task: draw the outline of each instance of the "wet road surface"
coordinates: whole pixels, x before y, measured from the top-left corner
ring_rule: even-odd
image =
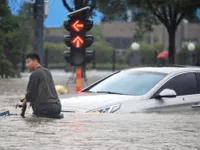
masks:
[[[28,74],[23,74],[23,78],[19,79],[0,79],[0,110],[8,109],[12,114],[16,114],[18,115],[0,117],[0,150],[16,150],[20,149],[27,150],[33,150],[37,149],[48,150],[62,149],[71,150],[104,150],[111,149],[116,150],[153,149],[151,150],[160,149],[176,149],[174,150],[200,149],[200,144],[199,140],[200,136],[200,111],[170,114],[162,114],[150,113],[146,114],[142,113],[134,114],[81,114],[65,113],[65,118],[60,120],[35,117],[32,116],[32,111],[30,107],[27,108],[26,118],[20,118],[20,109],[15,109],[14,105],[19,99],[23,97],[28,79]],[[66,74],[53,73],[55,83],[58,84],[66,85],[68,78]],[[98,76],[94,72],[94,76],[88,76],[88,84],[106,75],[106,73]],[[73,92],[74,85],[70,83],[69,86]]]

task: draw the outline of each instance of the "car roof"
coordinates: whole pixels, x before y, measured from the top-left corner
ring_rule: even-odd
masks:
[[[164,73],[168,74],[172,73],[192,71],[200,71],[200,67],[192,66],[183,66],[181,67],[143,67],[135,68],[127,69],[125,70],[134,71],[144,71],[151,72]]]

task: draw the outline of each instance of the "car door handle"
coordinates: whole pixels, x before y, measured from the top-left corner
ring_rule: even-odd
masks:
[[[192,108],[200,108],[200,103],[196,103],[198,104],[191,105]]]

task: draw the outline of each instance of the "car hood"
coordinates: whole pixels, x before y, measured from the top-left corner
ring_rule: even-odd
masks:
[[[132,96],[126,95],[110,94],[90,93],[87,93],[83,94],[67,94],[64,96],[60,97],[61,102],[62,106],[62,111],[71,112],[84,112],[102,107],[108,106],[110,105],[119,104],[126,101],[134,100],[140,100],[141,98],[141,96]]]

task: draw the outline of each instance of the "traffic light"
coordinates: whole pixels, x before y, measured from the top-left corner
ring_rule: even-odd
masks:
[[[93,22],[91,20],[87,20],[84,18],[80,16],[71,16],[70,20],[66,21],[64,21],[64,26],[70,33],[70,35],[65,35],[64,37],[64,41],[67,46],[70,47],[70,53],[65,53],[65,58],[67,62],[74,66],[78,66],[83,64],[86,63],[86,55],[85,57],[86,52],[86,48],[92,45],[93,41],[93,36],[91,35],[86,35],[86,32],[90,30],[93,26]]]
[[[95,51],[94,50],[92,51],[86,51],[85,56],[84,63],[89,63],[93,60],[95,59]],[[71,58],[71,52],[69,51],[64,51],[64,57],[67,62],[71,64],[72,59]]]
[[[94,50],[92,51],[86,51],[85,61],[86,63],[90,63],[91,61],[95,59],[95,51]]]
[[[93,26],[93,21],[89,20],[85,20],[85,31],[87,32],[91,30]],[[86,47],[87,47],[91,46],[94,40],[92,35],[87,35],[85,36],[86,42]]]
[[[71,63],[71,60],[70,51],[64,51],[64,56],[65,60],[69,63]]]

